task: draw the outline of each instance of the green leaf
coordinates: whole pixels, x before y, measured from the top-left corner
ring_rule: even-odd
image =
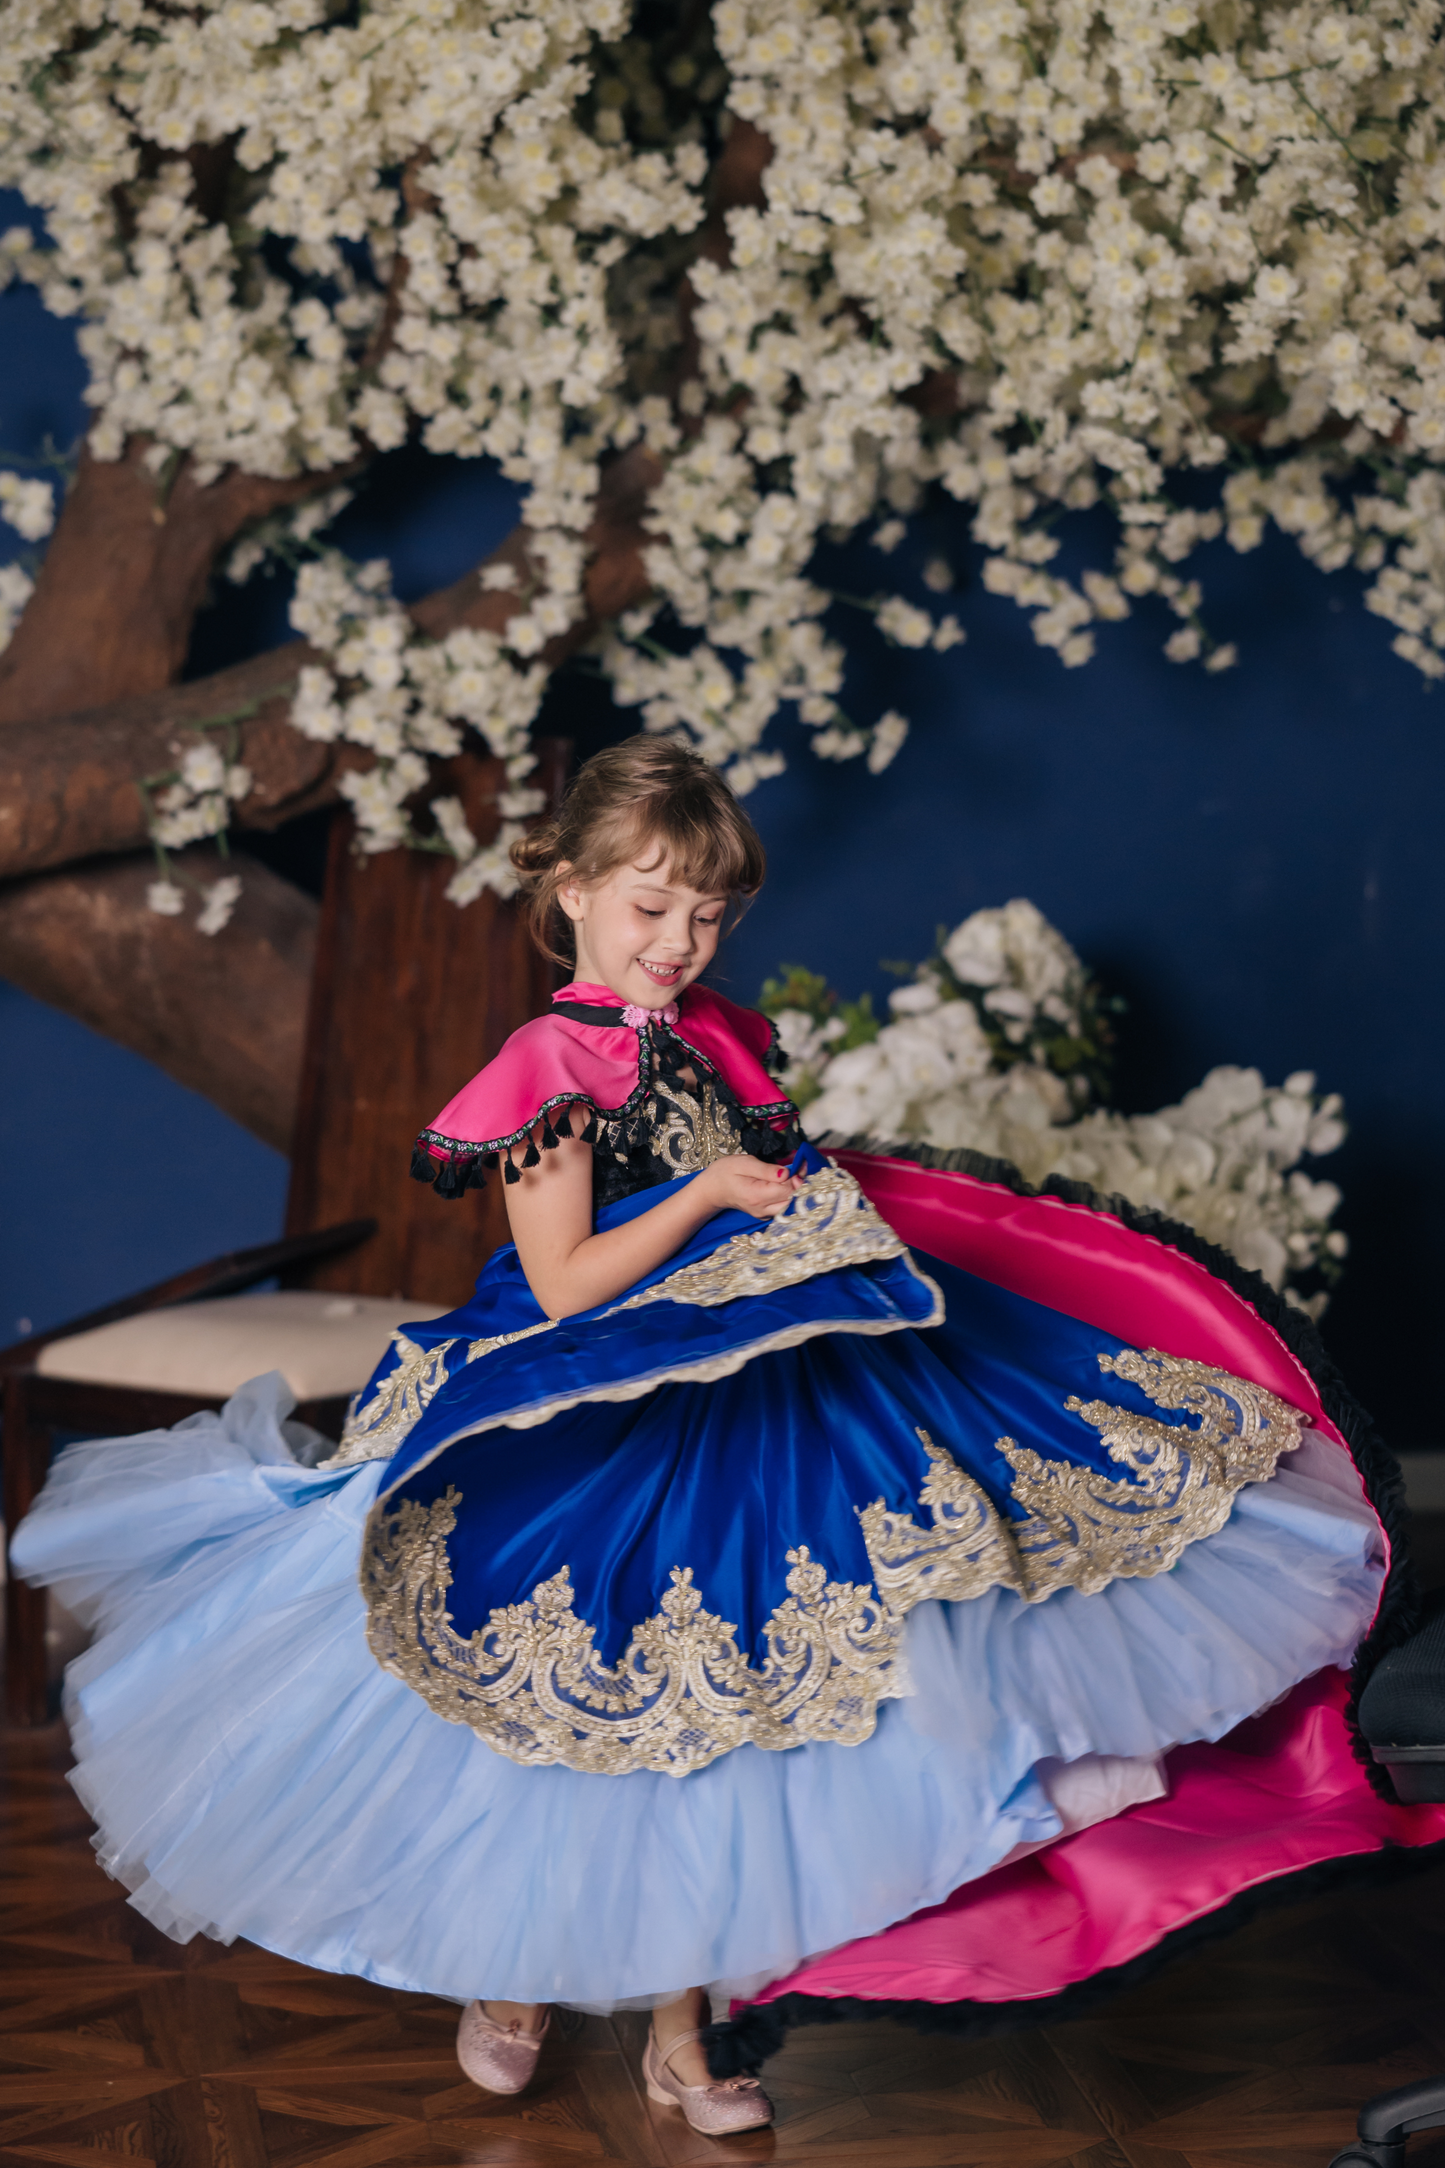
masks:
[[[872,1043],[878,1036],[882,1024],[873,1011],[871,994],[864,993],[857,1001],[839,1003],[836,1013],[843,1019],[846,1028],[843,1038],[836,1043],[834,1051],[843,1052],[864,1044]]]
[[[767,1014],[774,1017],[785,1010],[802,1011],[818,1024],[826,1022],[838,1010],[837,998],[823,976],[798,965],[780,964],[780,977],[765,980],[757,1005]]]

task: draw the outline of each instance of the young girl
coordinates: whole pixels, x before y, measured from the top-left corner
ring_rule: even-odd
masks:
[[[147,1915],[182,1940],[198,1930],[464,2002],[458,2052],[470,2077],[499,2093],[531,2079],[554,2005],[652,2007],[646,2089],[706,2132],[751,2128],[772,2114],[754,2079],[712,2080],[700,2040],[706,1988],[747,2000],[812,1956],[881,1932],[1032,1850],[1163,1793],[1160,1757],[1181,1742],[1215,1740],[1317,1671],[1347,1662],[1374,1614],[1385,1569],[1378,1530],[1343,1451],[1288,1396],[1190,1353],[1136,1347],[1096,1323],[1085,1234],[1061,1205],[1031,1240],[1036,1291],[908,1249],[846,1170],[809,1145],[774,1078],[772,1026],[702,985],[732,910],[761,885],[762,846],[719,774],[673,743],[637,737],[586,764],[558,816],[515,852],[537,932],[575,977],[423,1131],[414,1168],[448,1197],[500,1170],[513,1233],[460,1311],[398,1332],[328,1461],[311,1468],[274,1374],[172,1434],[70,1449],[14,1544],[17,1568],[89,1610],[97,1639],[67,1676],[78,1790],[99,1825],[101,1857]],[[1161,1289],[1180,1261],[1165,1245],[1108,1221],[1136,1290]],[[942,1250],[989,1185],[938,1175],[929,1202]],[[1200,1336],[1218,1288],[1191,1264]]]

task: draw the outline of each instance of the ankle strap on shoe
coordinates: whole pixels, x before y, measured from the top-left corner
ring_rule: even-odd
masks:
[[[672,2053],[683,2046],[700,2041],[703,2036],[703,2029],[696,2028],[682,2032],[672,2037],[665,2048],[658,2042],[654,2024],[652,2028],[652,2035],[662,2067],[666,2069]]]

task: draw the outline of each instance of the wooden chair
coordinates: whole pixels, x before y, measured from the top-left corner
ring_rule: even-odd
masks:
[[[465,1300],[483,1260],[507,1232],[500,1183],[445,1203],[408,1175],[413,1136],[519,1024],[545,1009],[557,978],[536,950],[515,907],[488,895],[461,911],[443,898],[453,862],[400,850],[368,858],[355,854],[350,816],[333,818],[283,1239],[190,1269],[106,1308],[1,1350],[5,1522],[13,1532],[44,1482],[57,1429],[103,1437],[162,1427],[223,1403],[239,1379],[206,1376],[216,1334],[285,1313],[291,1347],[328,1311],[347,1314],[346,1352],[319,1345],[313,1368],[359,1364],[361,1375],[332,1377],[300,1398],[295,1416],[333,1437],[396,1321],[443,1312]],[[11,1721],[28,1726],[47,1720],[45,1594],[6,1574],[6,1702]],[[460,796],[474,834],[495,832],[501,763],[465,754],[448,765],[447,787]],[[554,805],[566,779],[571,747],[561,741],[540,742],[538,780]],[[300,1297],[264,1310],[220,1310],[220,1303],[271,1278]],[[160,1334],[149,1321],[158,1310],[177,1321]],[[96,1368],[117,1370],[131,1382],[110,1383]],[[261,1359],[253,1372],[286,1365]]]

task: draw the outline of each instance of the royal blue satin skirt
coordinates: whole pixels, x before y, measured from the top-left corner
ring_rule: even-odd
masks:
[[[96,1635],[67,1676],[78,1790],[98,1824],[101,1859],[168,1933],[243,1936],[311,1964],[463,1999],[479,1995],[603,2007],[663,1999],[699,1981],[751,1984],[908,1915],[1064,1827],[1053,1771],[1099,1757],[1146,1764],[1180,1742],[1219,1737],[1321,1666],[1346,1663],[1373,1613],[1383,1571],[1372,1514],[1289,1408],[1244,1381],[1155,1355],[953,1267],[910,1255],[815,1154],[792,1228],[723,1215],[619,1302],[554,1327],[535,1308],[510,1249],[496,1255],[464,1310],[404,1331],[357,1404],[339,1457],[315,1467],[275,1376],[173,1431],[70,1448],[15,1542],[17,1570],[59,1587]]]

